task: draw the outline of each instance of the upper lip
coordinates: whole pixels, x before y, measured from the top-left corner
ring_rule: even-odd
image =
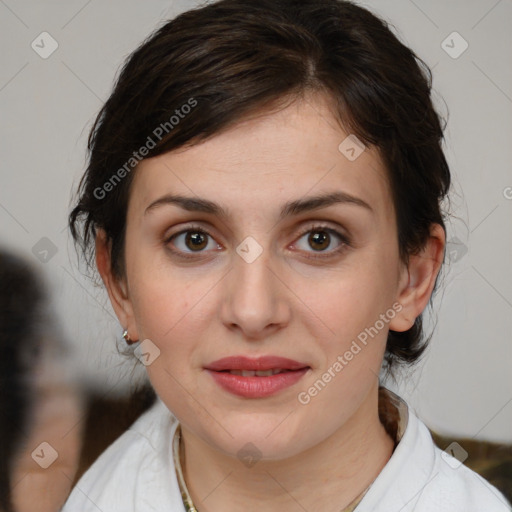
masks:
[[[283,357],[275,356],[266,356],[255,358],[251,358],[244,356],[232,356],[219,359],[205,366],[205,369],[214,371],[237,370],[243,370],[262,371],[274,369],[297,370],[310,367],[303,363]]]

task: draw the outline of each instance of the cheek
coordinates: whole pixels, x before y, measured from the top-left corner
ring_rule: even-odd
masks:
[[[343,372],[336,372],[338,383],[348,378],[352,381],[368,378],[373,379],[379,372],[386,345],[389,323],[394,316],[394,310],[390,309],[394,301],[393,286],[392,258],[388,255],[369,250],[358,255],[357,261],[340,271],[332,271],[330,279],[317,281],[318,286],[314,293],[305,285],[299,293],[314,315],[308,314],[302,318],[308,318],[308,329],[319,344],[324,355],[321,362],[321,371],[332,367],[339,357],[343,358]]]
[[[214,304],[216,293],[215,284],[218,280],[218,276],[172,268],[170,264],[160,264],[154,257],[152,265],[141,266],[139,271],[133,274],[133,283],[130,287],[134,314],[140,339],[149,339],[156,344],[162,355],[161,362],[165,360],[165,367],[176,376],[186,378],[186,369],[199,365],[198,351],[201,341],[205,339],[205,334],[214,324]]]
[[[326,329],[327,339],[336,339],[357,335],[357,332],[373,323],[379,318],[379,314],[384,313],[390,306],[391,295],[385,277],[385,272],[375,272],[370,266],[359,269],[355,268],[347,269],[342,272],[333,272],[331,278],[318,281],[314,292],[306,282],[301,288],[297,289],[297,294],[312,313],[306,316],[311,317],[312,326],[314,322]]]
[[[179,278],[183,273],[179,270],[175,271],[161,250],[141,236],[141,244],[127,243],[127,268],[132,306],[140,337],[148,338],[160,342],[171,333],[180,318],[184,317],[191,308],[188,293],[192,279],[187,281]]]
[[[194,316],[193,300],[194,292],[180,282],[170,278],[160,278],[156,272],[153,276],[148,275],[138,283],[134,289],[133,298],[134,315],[137,323],[140,335],[152,339],[157,343],[164,344],[171,339],[175,339],[180,331],[194,326],[190,319]],[[194,336],[194,331],[187,330],[189,336]]]

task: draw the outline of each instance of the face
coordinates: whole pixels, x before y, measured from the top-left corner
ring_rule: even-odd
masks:
[[[324,97],[316,96],[272,113],[244,121],[200,144],[141,161],[134,176],[127,214],[126,249],[126,297],[120,317],[134,339],[144,340],[152,361],[145,369],[156,392],[189,432],[226,454],[234,455],[247,443],[254,443],[266,458],[290,457],[314,446],[348,424],[361,410],[370,393],[377,389],[388,329],[403,330],[410,327],[398,301],[408,277],[399,260],[395,214],[385,169],[377,152],[367,147],[358,157],[344,141],[349,134],[341,130]],[[170,200],[171,195],[209,202],[184,205]],[[335,195],[338,201],[307,203],[312,197]],[[256,375],[255,370],[268,370]]]

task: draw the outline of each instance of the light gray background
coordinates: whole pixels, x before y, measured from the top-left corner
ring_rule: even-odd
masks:
[[[512,228],[512,67],[511,0],[447,1],[376,0],[362,3],[391,22],[402,40],[433,68],[436,105],[444,116],[449,108],[449,121],[446,133],[446,151],[453,177],[452,214],[455,218],[448,225],[451,258],[434,303],[437,325],[428,355],[414,372],[403,373],[398,389],[429,425],[441,433],[512,442]],[[0,0],[0,36],[3,50],[0,71],[1,146],[0,191],[0,244],[18,249],[44,273],[55,295],[54,305],[66,336],[79,359],[75,372],[78,378],[108,394],[126,393],[130,384],[145,375],[140,368],[132,372],[133,363],[126,364],[116,353],[115,342],[122,333],[104,293],[79,272],[66,228],[71,195],[85,167],[86,138],[96,113],[107,98],[122,60],[161,22],[198,3],[191,1],[52,0]],[[30,47],[45,30],[58,42],[58,49],[45,60]],[[451,57],[441,45],[454,30],[470,45],[458,58]],[[34,247],[44,236],[53,242],[58,252],[45,262],[32,253]],[[461,49],[462,40],[456,36],[446,40],[453,52]]]

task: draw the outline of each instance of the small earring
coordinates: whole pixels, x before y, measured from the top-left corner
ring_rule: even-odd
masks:
[[[131,345],[135,343],[135,341],[131,340],[130,336],[128,335],[128,331],[126,330],[125,329],[122,335],[128,345]]]

